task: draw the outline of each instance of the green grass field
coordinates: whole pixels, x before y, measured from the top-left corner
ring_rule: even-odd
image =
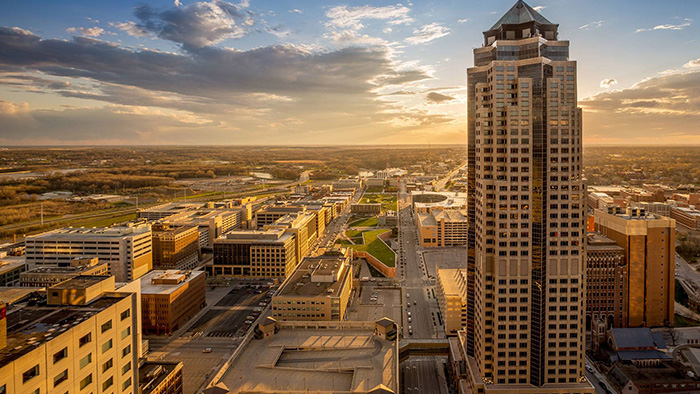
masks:
[[[376,227],[378,223],[377,222],[377,217],[370,217],[368,218],[362,218],[353,222],[348,225],[350,227]]]
[[[359,251],[363,251],[367,252],[382,262],[389,267],[394,267],[396,255],[382,240],[378,238],[378,235],[390,230],[382,229],[379,230],[364,231],[362,234],[364,239],[364,244],[358,245],[353,245],[352,248]]]
[[[366,193],[359,202],[362,203],[382,203],[382,211],[390,210],[397,211],[397,194],[384,194],[370,193]]]

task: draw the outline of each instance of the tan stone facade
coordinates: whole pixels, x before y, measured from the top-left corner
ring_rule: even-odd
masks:
[[[466,312],[467,314],[466,301],[467,271],[464,269],[437,269],[437,278],[436,295],[445,328],[445,335],[450,336],[457,335],[458,331],[466,326]]]
[[[638,216],[641,211],[629,209],[625,213],[613,214],[597,210],[594,215],[595,225],[597,231],[616,242],[623,250],[627,266],[628,277],[627,290],[627,326],[632,327],[644,326],[651,327],[672,325],[674,320],[675,264],[675,233],[676,223],[674,219],[653,215]]]
[[[186,323],[191,318],[199,312],[205,302],[205,275],[203,271],[185,272],[174,270],[166,271],[153,271],[141,279],[142,286],[141,295],[142,327],[145,334],[151,333],[158,334],[171,334]]]
[[[586,269],[587,273],[586,290],[586,324],[587,330],[591,328],[591,323],[601,319],[605,322],[607,328],[614,327],[626,327],[628,318],[627,313],[628,298],[627,290],[628,276],[623,249],[611,239],[595,233],[589,233],[587,243],[587,258]]]

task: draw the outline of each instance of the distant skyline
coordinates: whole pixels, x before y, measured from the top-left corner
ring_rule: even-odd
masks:
[[[482,35],[516,0],[471,1],[465,0],[392,2],[388,1],[182,1],[34,1],[4,2],[0,16],[0,145],[114,145],[154,144],[195,145],[240,144],[269,145],[408,144],[461,144],[466,142],[466,68],[473,65],[472,48],[482,46]],[[584,145],[700,145],[700,2],[691,0],[648,1],[616,0],[535,0],[527,2],[559,27],[560,39],[571,41],[571,58],[578,61],[579,101],[584,110]]]

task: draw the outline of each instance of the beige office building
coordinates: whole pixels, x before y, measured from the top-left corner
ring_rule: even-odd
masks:
[[[317,218],[315,213],[309,212],[300,212],[288,214],[276,220],[273,224],[264,226],[264,230],[277,229],[281,229],[290,234],[293,234],[296,242],[296,255],[298,260],[302,260],[317,241]]]
[[[595,228],[598,232],[615,241],[623,250],[627,267],[626,297],[628,301],[626,308],[627,322],[622,326],[635,327],[643,326],[652,327],[673,325],[674,319],[675,275],[675,239],[676,220],[648,213],[640,209],[629,208],[623,212],[611,208],[608,213],[597,209],[594,214]]]
[[[459,330],[466,326],[467,302],[466,296],[467,290],[467,269],[437,269],[437,276],[436,296],[447,336],[455,336]]]
[[[351,262],[351,249],[344,249],[340,251],[328,251],[321,256],[304,258],[292,277],[285,281],[283,286],[272,298],[272,316],[279,321],[295,320],[300,321],[344,321],[347,306],[352,289],[353,273]]]
[[[141,307],[143,332],[147,334],[151,333],[159,335],[171,334],[183,326],[202,309],[205,303],[205,278],[206,274],[202,271],[154,270],[140,279],[141,285]]]
[[[469,226],[467,303],[475,306],[467,311],[467,345],[468,385],[474,393],[593,393],[593,388],[585,379],[585,219],[584,212],[586,201],[582,175],[581,146],[581,109],[577,107],[576,62],[569,58],[569,42],[558,38],[558,24],[552,23],[523,1],[518,2],[485,33],[483,47],[474,49],[474,66],[467,70],[468,100],[468,206]]]
[[[125,226],[120,226],[96,228],[65,228],[27,237],[25,241],[27,262],[38,266],[45,265],[56,265],[69,264],[75,257],[98,257],[101,262],[106,262],[109,266],[110,274],[115,276],[117,282],[127,282],[140,277],[152,269],[152,241],[151,226],[147,224],[130,224]]]
[[[466,210],[448,209],[444,210],[432,210],[429,212],[415,214],[418,230],[419,242],[422,247],[442,247],[467,246],[468,221]]]
[[[287,232],[282,229],[271,229],[263,231],[254,230],[234,231],[215,241],[213,249],[214,253],[212,265],[206,268],[211,276],[245,277],[288,277],[297,266],[297,245],[294,234]]]
[[[157,223],[152,226],[152,233],[153,267],[156,269],[191,269],[197,267],[199,260],[199,253],[200,249],[198,228],[195,226],[172,227],[166,223]]]
[[[20,274],[20,286],[25,287],[49,287],[77,276],[86,275],[109,275],[109,267],[107,263],[101,263],[97,257],[89,257],[87,258],[76,258],[71,261],[69,265],[53,266],[44,265]]]
[[[74,278],[48,289],[48,300],[31,305],[21,300],[6,309],[6,324],[0,324],[0,336],[6,340],[6,344],[0,351],[0,392],[10,394],[52,394],[75,393],[138,394],[138,374],[139,344],[136,333],[138,329],[137,315],[133,309],[136,296],[132,293],[114,292],[114,277],[86,276]]]

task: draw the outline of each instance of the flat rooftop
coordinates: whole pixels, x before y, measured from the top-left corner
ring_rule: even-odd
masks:
[[[607,250],[615,249],[616,250],[623,250],[615,241],[599,233],[589,232],[587,235],[587,249],[596,250],[604,249]]]
[[[437,272],[438,279],[442,285],[443,288],[446,295],[453,296],[457,296],[464,297],[467,289],[462,289],[458,280],[458,276],[467,277],[467,269],[438,269]]]
[[[267,230],[237,230],[229,232],[223,237],[217,238],[214,242],[229,243],[260,243],[283,242],[293,235],[291,233],[287,233],[282,229],[269,229]]]
[[[153,270],[140,278],[141,288],[141,294],[170,294],[193,280],[193,279],[205,274],[205,271],[191,271],[187,272],[179,270]],[[157,278],[160,279],[169,279],[176,280],[183,279],[179,283],[167,284],[153,284],[152,280]]]
[[[304,258],[301,263],[290,278],[286,281],[284,286],[278,292],[274,297],[295,296],[308,296],[312,297],[325,295],[328,296],[337,296],[340,291],[344,286],[347,280],[353,280],[348,273],[350,268],[348,259],[342,255],[337,257]],[[339,280],[330,282],[312,281],[314,275],[330,276],[337,272],[341,270]]]
[[[35,268],[25,272],[24,274],[54,274],[58,275],[65,274],[79,274],[84,271],[94,270],[92,269],[106,268],[109,263],[103,262],[92,265],[66,266],[39,266]]]
[[[170,212],[175,213],[187,210],[200,208],[204,204],[200,203],[168,203],[144,209],[139,210],[139,212]]]
[[[6,257],[0,258],[0,273],[12,270],[22,266],[26,264],[26,256],[8,256]]]
[[[143,390],[142,393],[149,393],[166,379],[175,371],[179,368],[182,369],[183,363],[179,362],[151,361],[147,361],[139,366],[139,391]]]
[[[397,342],[385,340],[374,335],[374,322],[344,322],[330,325],[339,329],[317,329],[305,327],[304,322],[290,323],[279,323],[281,328],[277,334],[260,340],[251,340],[220,380],[234,393],[243,392],[266,393],[287,393],[293,391],[310,393],[319,392],[366,392],[382,383],[394,392],[398,392],[398,357]],[[325,327],[329,326],[329,322],[323,322]]]
[[[43,233],[33,236],[27,237],[27,240],[38,239],[38,240],[47,239],[70,239],[92,237],[98,238],[105,237],[112,237],[119,238],[130,235],[146,233],[151,231],[151,226],[147,224],[139,224],[141,225],[129,226],[99,227],[93,228],[67,228],[59,229]]]
[[[446,223],[447,222],[461,222],[466,223],[468,222],[467,211],[462,209],[446,209],[442,210],[434,210],[429,213],[419,213],[418,216],[421,226],[435,226],[440,221],[444,219]],[[420,205],[418,202],[417,204],[419,207]]]
[[[88,287],[92,286],[105,280],[110,278],[110,275],[84,275],[80,276],[77,276],[55,285],[50,288],[60,290],[67,289],[84,289]]]
[[[0,349],[0,365],[5,365],[19,358],[39,346],[82,322],[86,319],[113,305],[129,295],[125,294],[111,293],[109,296],[103,296],[84,306],[64,306],[46,305],[46,298],[37,298],[33,300],[12,305],[7,309],[7,347]],[[38,291],[34,287],[32,291]]]

